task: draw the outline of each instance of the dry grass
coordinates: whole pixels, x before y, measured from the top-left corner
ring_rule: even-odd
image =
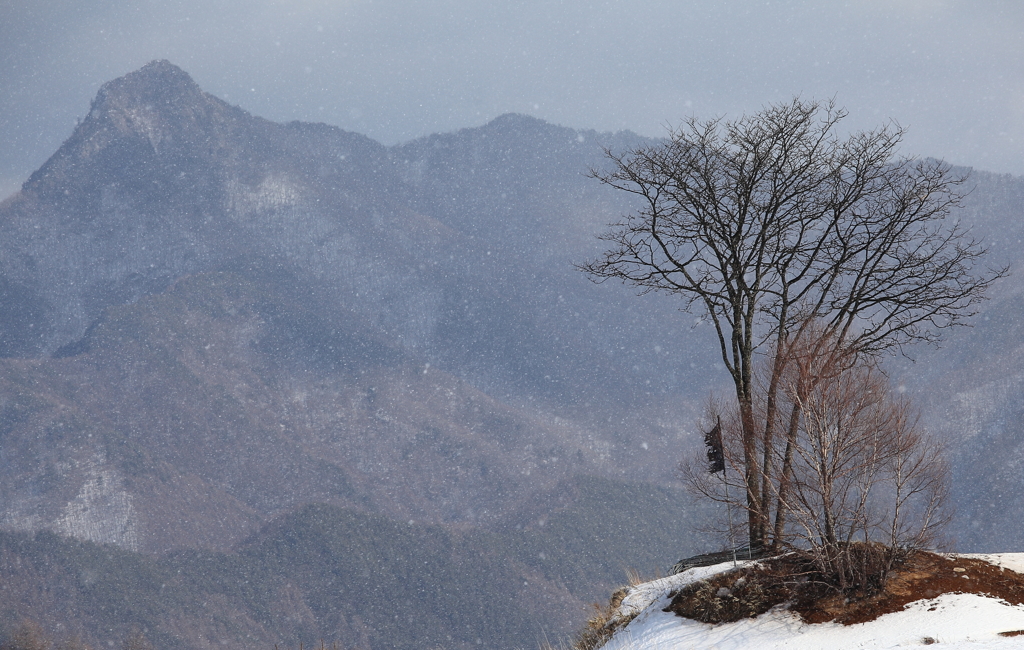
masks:
[[[622,601],[628,592],[628,587],[623,586],[614,591],[607,605],[603,606],[598,603],[592,604],[593,612],[586,625],[568,644],[562,643],[556,648],[549,643],[542,644],[541,650],[595,650],[605,644],[617,630],[625,626],[631,621],[633,617],[617,618],[615,615]],[[632,586],[643,582],[635,571],[626,571]],[[633,579],[638,580],[634,585]]]
[[[625,570],[627,582],[630,587],[634,587],[644,582],[638,570],[630,568]]]
[[[945,593],[973,593],[989,595],[1015,605],[1024,603],[1024,575],[976,559],[956,558],[921,551],[913,553],[890,573],[885,581],[871,588],[842,592],[825,577],[816,573],[806,559],[794,554],[763,561],[756,566],[720,574],[708,580],[695,583],[673,594],[671,603],[666,610],[681,616],[711,623],[728,622],[756,616],[784,602],[807,623],[835,622],[846,625],[867,622],[885,614],[900,611],[910,602],[936,597]]]
[[[666,610],[681,616],[707,623],[733,622],[745,618],[755,617],[788,598],[789,591],[780,587],[781,583],[756,569],[742,569],[717,575],[712,579],[696,582],[672,594],[672,602]]]
[[[625,571],[628,586],[633,587],[662,578],[661,572],[657,571],[654,575],[644,576],[636,569],[628,568]]]
[[[596,603],[592,604],[593,613],[582,630],[581,629],[569,643],[560,643],[557,648],[546,642],[542,644],[541,650],[595,650],[605,644],[617,630],[628,624],[635,616],[621,617],[615,616],[623,599],[631,588],[662,577],[659,572],[653,576],[643,576],[638,570],[628,567],[625,571],[628,585],[619,588],[614,591],[607,605]]]

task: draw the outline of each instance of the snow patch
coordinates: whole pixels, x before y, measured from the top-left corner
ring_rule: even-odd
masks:
[[[86,479],[75,498],[66,504],[59,519],[51,526],[55,531],[64,535],[94,542],[114,544],[132,551],[138,551],[138,538],[136,520],[131,494],[123,488],[123,480],[115,470],[105,467],[98,460],[90,460],[86,470]]]
[[[952,557],[971,558],[981,560],[997,566],[1023,574],[1024,574],[1024,553],[1003,553],[1001,554],[956,554]]]

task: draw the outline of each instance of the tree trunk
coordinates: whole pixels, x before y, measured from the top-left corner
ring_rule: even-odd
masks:
[[[784,455],[782,472],[778,487],[776,514],[772,543],[772,551],[777,552],[781,550],[781,543],[785,536],[786,514],[786,504],[787,494],[793,471],[792,464],[793,451],[795,446],[800,413],[798,405],[794,404],[792,408],[786,436],[787,440]]]
[[[753,415],[752,403],[749,397],[743,396],[740,402],[742,429],[744,461],[744,475],[747,497],[748,531],[748,539],[750,547],[754,548],[762,545],[764,538],[762,503],[760,488],[756,443],[756,427]]]

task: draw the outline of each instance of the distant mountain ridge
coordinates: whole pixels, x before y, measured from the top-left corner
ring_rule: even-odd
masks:
[[[197,548],[247,572],[262,572],[268,559],[238,557],[245,541],[278,532],[297,545],[329,543],[316,528],[290,531],[292,514],[308,506],[329,507],[325,517],[386,518],[417,536],[477,528],[517,560],[511,569],[496,550],[478,561],[468,584],[484,604],[521,579],[530,598],[561,598],[534,621],[506,607],[498,619],[454,634],[453,648],[507,626],[563,634],[583,599],[607,588],[623,568],[600,554],[620,548],[599,525],[576,518],[554,538],[528,532],[578,508],[597,509],[596,520],[611,522],[626,512],[616,497],[595,505],[577,486],[586,474],[616,476],[679,444],[678,404],[646,416],[636,409],[651,390],[633,370],[635,392],[613,371],[643,338],[610,329],[602,293],[570,268],[575,251],[552,237],[566,227],[531,231],[556,217],[541,175],[505,194],[501,220],[477,205],[479,224],[445,202],[454,170],[443,157],[450,141],[393,150],[327,125],[269,123],[205,94],[178,67],[157,61],[103,87],[86,118],[56,154],[0,207],[0,526],[41,536],[18,541],[0,554],[0,576],[12,607],[0,607],[0,628],[27,615],[103,644],[139,625],[174,647],[202,647],[212,628],[186,604],[155,593],[149,577],[164,570],[144,558],[119,561],[140,574],[116,570],[109,581],[75,583],[75,576],[95,575],[95,551],[53,541],[44,531],[163,557]],[[390,611],[367,610],[359,594],[302,584],[287,592],[303,625],[250,619],[264,610],[217,585],[188,587],[224,604],[207,613],[217,620],[240,616],[236,631],[216,643],[245,644],[252,633],[272,644],[331,637],[343,642],[386,638]],[[574,131],[511,115],[485,128],[477,169],[499,172],[493,161],[512,152],[525,162],[555,132],[574,149],[585,145]],[[581,193],[587,160],[600,161],[599,145],[574,153],[582,169],[562,172],[562,205]],[[668,564],[675,551],[643,543],[618,556]],[[386,528],[366,528],[365,546],[390,549]],[[679,490],[670,487],[646,507],[655,521]],[[545,240],[547,257],[528,267],[518,259]],[[669,527],[660,546],[669,549],[689,534]],[[39,601],[37,588],[69,593],[68,600]],[[346,624],[317,609],[323,597],[329,610],[351,612]],[[430,625],[441,631],[456,614],[441,610]],[[21,570],[35,561],[64,569],[38,572]],[[657,456],[668,483],[674,458]],[[426,562],[450,563],[427,544]],[[543,300],[531,295],[536,286],[556,285]],[[411,165],[434,169],[412,183]],[[79,597],[105,605],[91,610],[74,604]],[[582,572],[577,567],[600,556],[602,564]],[[412,558],[392,557],[388,563],[405,568]],[[547,303],[562,307],[563,315],[552,318]],[[574,287],[590,293],[582,305]],[[580,323],[566,328],[565,313]]]
[[[596,135],[508,115],[480,129],[388,150],[364,137],[323,125],[270,123],[203,93],[183,71],[162,60],[104,85],[76,132],[0,212],[1,351],[10,358],[6,399],[18,413],[6,435],[23,449],[0,482],[6,494],[4,520],[14,528],[76,530],[63,512],[102,472],[126,506],[108,516],[125,522],[122,537],[86,536],[150,550],[174,547],[179,539],[221,547],[267,516],[308,501],[365,502],[398,516],[443,521],[494,519],[522,497],[577,472],[619,473],[685,433],[664,406],[679,359],[692,351],[669,346],[676,335],[632,308],[630,294],[591,286],[569,263],[594,245],[564,219],[594,205],[610,206],[583,176],[602,156]],[[126,487],[133,473],[119,469],[129,448],[145,474],[164,463],[183,479]],[[437,456],[438,466],[403,473],[400,456],[384,462],[378,449],[403,449],[402,454]],[[304,480],[266,479],[251,489],[243,472],[268,477],[287,467],[321,467]],[[220,524],[200,533],[202,500],[175,500],[178,490],[215,495],[209,515]],[[41,427],[61,432],[59,456],[36,442]],[[338,482],[367,488],[331,498],[312,485]],[[158,520],[163,507],[193,525],[174,533]],[[408,377],[447,398],[436,406],[411,388]],[[555,171],[541,154],[549,142],[560,142]],[[222,462],[195,465],[176,450],[185,449]],[[48,461],[64,479],[38,487]],[[656,460],[669,481],[675,460],[665,454]],[[652,418],[635,409],[662,401]],[[386,385],[393,408],[375,402]],[[185,442],[196,431],[206,431],[198,445]],[[676,319],[670,301],[661,301],[663,313]],[[24,392],[24,385],[47,386],[43,393]],[[470,416],[455,404],[476,403]],[[299,421],[282,416],[299,406]],[[396,413],[419,402],[402,420]],[[106,432],[81,438],[84,429]],[[430,423],[429,410],[445,422]]]

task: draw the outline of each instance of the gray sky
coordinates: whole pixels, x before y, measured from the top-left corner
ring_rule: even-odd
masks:
[[[1024,175],[1024,3],[1017,0],[835,0],[747,1],[635,0],[628,2],[569,0],[434,0],[0,0],[0,195],[10,194],[68,137],[102,83],[163,57],[185,69],[205,90],[269,119],[321,121],[365,134],[389,145],[429,133],[479,125],[505,112],[521,112],[567,126],[659,135],[686,116],[737,115],[798,94],[811,98],[833,97],[849,109],[851,128],[868,128],[893,118],[909,129],[903,151],[993,171]]]

